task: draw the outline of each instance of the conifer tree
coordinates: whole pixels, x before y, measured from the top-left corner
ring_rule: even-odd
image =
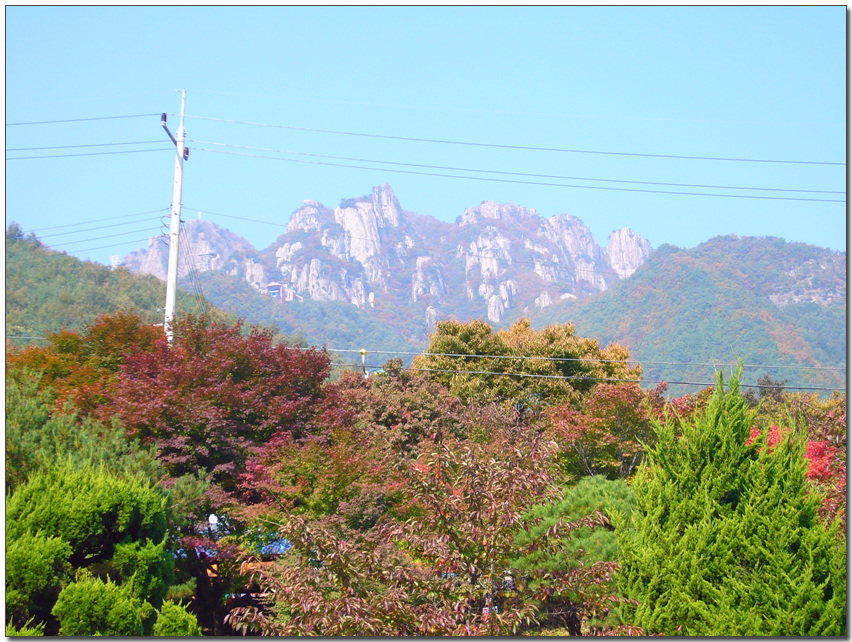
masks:
[[[657,438],[634,481],[639,511],[631,523],[617,524],[623,559],[619,585],[624,596],[637,600],[639,605],[622,604],[621,616],[651,633],[694,636],[811,635],[846,635],[845,541],[817,517],[820,497],[808,491],[804,436],[791,431],[775,448],[768,448],[766,435],[749,442],[755,414],[738,390],[738,376],[733,376],[726,392],[721,374],[713,397],[705,411],[677,427],[673,419],[653,423]]]

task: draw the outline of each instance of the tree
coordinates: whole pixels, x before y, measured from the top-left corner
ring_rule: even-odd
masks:
[[[294,545],[289,560],[277,566],[264,566],[251,562],[262,591],[275,598],[269,609],[241,606],[228,617],[236,627],[277,635],[412,635],[513,634],[534,622],[539,602],[547,595],[581,595],[584,605],[599,605],[611,598],[607,589],[614,565],[606,562],[572,570],[536,569],[522,575],[511,566],[521,552],[542,546],[557,533],[600,523],[599,518],[583,518],[573,523],[556,523],[529,546],[520,546],[515,543],[525,505],[546,495],[552,484],[548,472],[549,446],[530,430],[517,429],[504,432],[489,445],[466,440],[424,441],[416,459],[399,462],[412,499],[412,517],[404,520],[385,516],[371,533],[354,534],[337,516],[311,522],[299,516],[288,515],[279,532]]]
[[[321,398],[323,381],[328,374],[328,354],[314,349],[304,350],[273,343],[271,332],[252,329],[247,336],[241,333],[241,324],[229,326],[188,317],[175,323],[176,343],[170,347],[163,341],[151,352],[138,352],[127,358],[119,373],[114,392],[96,411],[102,417],[118,416],[130,437],[140,440],[144,445],[155,444],[159,458],[174,479],[204,469],[211,474],[213,483],[227,492],[235,489],[236,481],[254,447],[282,434],[301,435],[309,431],[310,421]]]
[[[40,389],[40,373],[33,376],[17,373],[14,377],[6,376],[6,412],[5,435],[6,491],[13,492],[35,472],[46,470],[64,461],[72,461],[75,467],[93,463],[102,465],[112,472],[121,473],[137,472],[158,480],[162,474],[150,449],[144,450],[127,437],[116,422],[104,423],[80,416],[67,405],[59,410],[53,401],[52,389]]]
[[[572,324],[549,326],[540,331],[532,329],[529,319],[523,319],[510,328],[494,333],[490,325],[478,320],[463,323],[451,320],[438,322],[426,352],[415,359],[413,370],[423,370],[466,403],[502,402],[526,410],[534,410],[553,403],[575,401],[592,389],[600,379],[639,379],[642,368],[628,366],[628,350],[615,344],[601,350],[597,340],[577,337]]]
[[[162,330],[144,321],[138,314],[126,311],[119,311],[113,314],[101,314],[93,322],[84,324],[83,332],[65,329],[55,333],[47,333],[47,345],[33,346],[7,353],[6,359],[7,369],[20,379],[27,372],[40,373],[39,388],[52,390],[57,406],[61,408],[65,402],[71,401],[84,414],[91,413],[109,390],[121,365],[128,356],[138,351],[151,351],[163,338]]]
[[[617,524],[624,558],[618,584],[623,594],[639,603],[621,605],[622,615],[650,632],[666,635],[842,635],[846,633],[846,543],[818,519],[819,498],[808,494],[804,438],[791,431],[774,449],[768,448],[766,433],[748,443],[755,416],[738,390],[738,376],[733,376],[726,392],[720,375],[716,390],[705,411],[681,426],[683,433],[678,438],[673,421],[653,422],[656,439],[634,481],[640,515],[630,524]]]
[[[162,607],[158,612],[157,618],[153,628],[153,636],[178,637],[198,636],[202,635],[202,631],[194,615],[188,611],[184,607],[169,600],[163,603]]]
[[[271,331],[254,328],[244,333],[242,324],[231,325],[186,315],[175,323],[175,342],[171,347],[161,340],[152,351],[132,353],[121,365],[113,388],[95,412],[96,417],[117,417],[130,438],[154,449],[167,474],[166,485],[181,492],[188,516],[175,526],[175,548],[180,550],[176,571],[180,581],[195,580],[197,598],[192,607],[206,633],[231,634],[222,624],[226,608],[224,595],[240,589],[245,582],[235,562],[239,541],[247,535],[246,523],[241,517],[245,500],[258,501],[256,496],[240,495],[240,478],[248,472],[246,465],[266,445],[315,433],[315,417],[323,411],[324,381],[329,371],[329,357],[325,351],[298,348],[274,342]],[[216,530],[209,527],[208,516],[215,513],[219,519]]]
[[[581,526],[569,532],[560,532],[554,538],[553,546],[548,549],[540,548],[523,554],[515,563],[520,575],[543,568],[565,570],[586,567],[598,562],[617,563],[620,557],[617,538],[611,523],[613,519],[624,520],[636,510],[635,494],[632,487],[621,479],[611,480],[601,476],[586,476],[574,485],[566,486],[563,493],[550,501],[536,505],[523,514],[522,521],[530,525],[515,535],[515,543],[523,547],[532,543],[561,521],[572,523],[599,514],[607,519],[600,527]],[[584,627],[601,626],[600,620],[607,615],[610,605],[605,604],[600,612],[582,603],[579,596],[570,596],[546,600],[543,605],[544,612],[558,612],[572,614],[561,619],[569,620],[573,631],[583,631]],[[581,616],[585,616],[586,622],[581,622]]]
[[[91,463],[80,464],[69,460],[60,460],[46,470],[35,472],[11,495],[7,495],[6,510],[7,568],[6,578],[7,618],[19,627],[34,617],[37,624],[46,624],[46,634],[54,635],[60,626],[78,631],[70,635],[91,635],[95,632],[82,633],[70,623],[75,617],[72,613],[86,592],[82,587],[69,590],[74,575],[90,577],[92,582],[117,582],[112,588],[96,587],[102,594],[128,595],[135,606],[147,612],[160,605],[172,580],[174,560],[172,551],[166,548],[166,529],[168,514],[168,495],[141,474],[118,473]],[[54,613],[53,606],[61,601],[65,604]],[[103,596],[102,604],[108,604],[112,598]],[[102,634],[119,629],[100,629]]]
[[[652,441],[651,416],[665,406],[660,387],[646,394],[637,383],[601,383],[579,403],[579,410],[568,403],[550,408],[547,413],[560,445],[560,460],[567,475],[603,475],[611,479],[630,477],[641,460],[646,444]]]

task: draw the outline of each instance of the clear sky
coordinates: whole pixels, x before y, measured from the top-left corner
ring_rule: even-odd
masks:
[[[191,157],[185,167],[183,219],[201,216],[241,234],[261,250],[272,243],[306,198],[335,208],[342,199],[369,194],[374,185],[391,184],[404,209],[451,221],[482,201],[509,202],[536,209],[544,217],[570,212],[584,221],[601,244],[615,228],[630,227],[653,243],[692,247],[719,234],[775,236],[846,251],[846,205],[846,6],[822,7],[427,7],[6,7],[6,218],[37,234],[47,245],[103,263],[147,244],[143,240],[159,231],[173,194],[174,148],[160,125],[159,113],[168,112],[171,132],[177,129],[181,89],[187,89],[186,122]]]

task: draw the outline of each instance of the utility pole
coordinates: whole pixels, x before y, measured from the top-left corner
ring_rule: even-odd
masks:
[[[173,340],[173,334],[172,323],[174,319],[178,273],[180,220],[181,210],[183,170],[183,163],[188,157],[189,150],[185,147],[186,132],[184,126],[185,101],[186,91],[182,90],[180,121],[176,136],[172,135],[166,124],[166,113],[161,114],[161,124],[173,142],[176,146],[175,173],[173,191],[171,215],[169,254],[164,322],[164,328],[167,340],[170,345]]]

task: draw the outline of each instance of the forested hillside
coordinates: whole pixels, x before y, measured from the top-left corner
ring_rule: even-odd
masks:
[[[717,237],[688,251],[664,244],[629,278],[605,292],[585,300],[562,302],[532,316],[536,326],[563,320],[574,322],[581,333],[598,337],[603,343],[614,341],[625,345],[642,364],[646,380],[711,382],[715,364],[733,364],[739,357],[746,365],[785,366],[796,368],[745,368],[744,383],[752,383],[767,373],[775,381],[787,380],[790,385],[846,388],[846,254],[774,238]],[[677,392],[689,391],[684,387],[672,387]]]
[[[133,310],[149,323],[162,323],[165,294],[165,283],[149,275],[134,275],[123,269],[112,270],[100,264],[80,260],[64,253],[51,250],[32,235],[25,237],[18,225],[11,223],[6,232],[5,245],[5,337],[44,337],[47,332],[57,332],[64,328],[80,330],[99,315],[123,310]],[[199,300],[180,290],[177,295],[177,304],[182,311],[200,312]],[[25,345],[33,339],[11,339],[13,345]]]
[[[220,272],[208,271],[198,275],[198,281],[206,298],[218,308],[246,320],[250,323],[274,327],[286,335],[298,338],[312,345],[343,349],[373,348],[379,345],[382,349],[408,352],[421,350],[424,344],[414,338],[427,330],[424,323],[417,323],[417,330],[409,328],[410,334],[405,334],[406,329],[388,325],[375,315],[350,304],[338,301],[323,302],[306,299],[300,302],[287,304],[259,293],[243,279]],[[189,277],[185,277],[180,283],[189,288]]]

